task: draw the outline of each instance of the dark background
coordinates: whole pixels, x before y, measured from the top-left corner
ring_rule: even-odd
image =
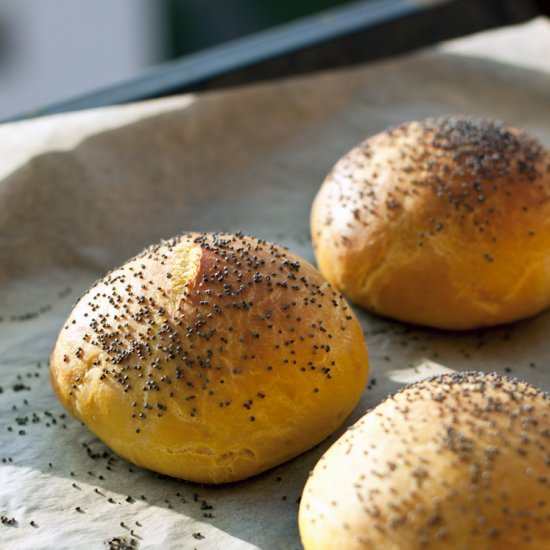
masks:
[[[444,40],[496,27],[524,22],[542,14],[550,14],[550,0],[361,0],[168,0],[104,0],[82,3],[71,0],[0,0],[0,120],[4,120],[130,101],[189,91],[226,87],[366,62],[408,52]],[[348,28],[330,29],[340,15],[359,9],[356,21],[347,21]]]
[[[163,4],[169,24],[170,33],[167,37],[167,56],[172,57],[183,55],[245,35],[328,9],[352,4],[349,0],[281,0],[277,1],[235,0],[225,2],[218,0],[167,0],[158,4]],[[426,38],[436,40],[443,30],[451,34],[488,26],[498,26],[528,19],[540,13],[550,13],[550,0],[480,0],[465,2],[460,0],[455,2],[458,9],[446,15],[444,9],[440,9],[442,18],[430,29],[423,29],[427,34]],[[408,32],[393,34],[389,40],[407,43],[411,37]],[[415,34],[411,25],[409,32]],[[380,50],[384,49],[381,43]]]

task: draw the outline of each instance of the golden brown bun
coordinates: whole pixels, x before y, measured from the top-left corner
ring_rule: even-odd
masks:
[[[243,479],[288,460],[323,440],[342,423],[359,399],[367,379],[367,352],[360,325],[340,294],[331,287],[311,265],[277,245],[238,234],[186,234],[150,248],[98,282],[78,302],[60,334],[50,360],[50,374],[53,387],[63,406],[120,455],[135,464],[173,476],[204,483],[220,483]]]
[[[368,413],[336,442],[319,461],[305,487],[300,506],[299,521],[300,531],[305,550],[415,550],[420,549],[477,550],[541,550],[550,548],[550,397],[529,384],[494,374],[466,373],[439,376],[410,386],[391,397]]]
[[[311,230],[318,264],[324,276],[355,303],[380,314],[404,321],[441,328],[461,330],[504,323],[530,316],[546,308],[550,302],[550,154],[534,139],[516,129],[494,122],[464,117],[448,117],[407,123],[368,139],[342,158],[327,177],[314,202],[311,217]]]

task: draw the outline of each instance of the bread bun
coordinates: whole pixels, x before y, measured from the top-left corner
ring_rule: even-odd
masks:
[[[380,314],[400,320],[439,328],[461,330],[504,323],[531,316],[550,304],[550,155],[535,139],[516,129],[495,122],[464,117],[447,117],[407,123],[370,138],[346,154],[328,175],[314,202],[311,217],[311,230],[318,264],[324,276],[355,303]]]
[[[411,385],[388,399],[368,413],[339,439],[318,462],[304,489],[299,512],[300,531],[305,550],[339,549],[344,550],[416,550],[420,549],[473,550],[541,550],[549,548],[550,534],[550,400],[548,395],[527,383],[493,374],[466,373],[443,375]]]
[[[95,284],[76,305],[56,342],[50,361],[50,376],[55,393],[65,408],[122,457],[140,466],[195,482],[218,483],[241,480],[288,460],[323,440],[342,423],[359,399],[367,379],[367,352],[361,327],[341,295],[331,287],[311,265],[279,246],[239,234],[198,234],[192,232],[150,248]]]

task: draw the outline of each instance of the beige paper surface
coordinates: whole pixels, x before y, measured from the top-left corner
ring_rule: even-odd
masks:
[[[139,549],[300,549],[296,523],[297,500],[308,473],[329,442],[289,463],[251,480],[226,487],[208,488],[156,476],[117,459],[80,424],[64,415],[48,384],[47,363],[52,344],[75,299],[84,291],[92,280],[152,243],[183,230],[241,230],[283,243],[312,261],[308,224],[310,203],[324,176],[340,155],[363,138],[401,121],[433,115],[464,112],[503,119],[529,130],[550,146],[550,74],[441,52],[428,52],[359,69],[195,97],[189,96],[3,126],[0,132],[0,387],[0,514],[17,519],[17,526],[0,524],[0,549],[102,549],[110,537],[137,535]],[[440,371],[478,369],[512,373],[550,390],[550,313],[509,327],[461,335],[417,329],[361,313],[371,356],[371,382],[349,423],[403,384]]]

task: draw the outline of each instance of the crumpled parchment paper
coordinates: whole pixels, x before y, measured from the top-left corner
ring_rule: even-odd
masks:
[[[0,471],[0,549],[103,549],[115,536],[142,549],[300,549],[296,522],[297,502],[308,473],[330,441],[284,465],[251,480],[229,486],[207,488],[156,475],[119,460],[82,425],[65,415],[50,389],[47,373],[48,355],[73,302],[93,280],[150,244],[183,230],[240,230],[283,243],[312,261],[308,224],[310,203],[323,178],[337,158],[363,138],[400,121],[459,111],[503,119],[529,130],[550,146],[550,73],[434,50],[361,68],[198,96],[187,96],[0,126]],[[414,328],[361,313],[371,357],[371,380],[362,400],[347,425],[404,383],[447,370],[482,369],[510,373],[550,390],[550,313],[511,326],[467,334],[451,334]],[[526,24],[522,35],[527,41],[534,34]],[[494,40],[505,41],[501,30]]]

